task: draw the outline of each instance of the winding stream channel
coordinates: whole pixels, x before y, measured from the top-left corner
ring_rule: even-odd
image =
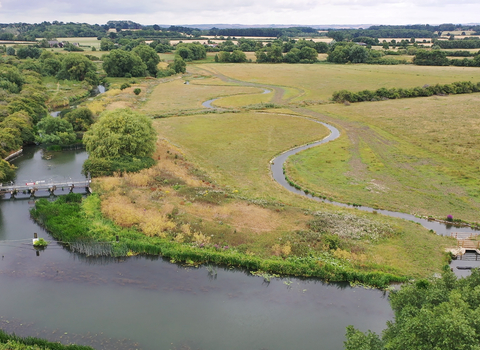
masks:
[[[272,176],[279,184],[289,191],[308,198],[318,201],[326,201],[321,198],[307,194],[303,191],[295,188],[288,183],[283,172],[283,166],[289,157],[307,149],[318,146],[337,139],[340,135],[340,131],[335,127],[329,124],[307,117],[302,117],[313,122],[321,124],[330,130],[330,135],[321,140],[297,147],[291,149],[282,153],[270,161]],[[443,223],[420,218],[410,214],[380,209],[376,209],[365,206],[359,206],[355,209],[372,212],[375,211],[384,215],[400,218],[418,223],[430,230],[434,231],[440,235],[449,235],[453,232],[459,231],[480,234],[480,230],[477,230],[470,227],[463,227],[459,228],[452,225],[447,225]],[[202,105],[207,108],[218,109],[212,103],[221,98],[217,98],[206,101]],[[342,207],[352,207],[344,203],[327,200],[328,203]],[[270,90],[264,89],[265,93],[271,92]]]

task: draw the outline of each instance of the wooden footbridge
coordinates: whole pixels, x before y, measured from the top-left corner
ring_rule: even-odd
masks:
[[[480,260],[479,255],[480,257],[480,245],[479,234],[472,233],[468,232],[452,232],[451,236],[457,240],[457,249],[456,247],[457,255],[462,261],[464,256],[467,257],[466,253],[469,252],[468,257],[470,257],[466,260],[472,260],[472,257],[470,255],[474,254],[474,261]]]
[[[0,196],[9,193],[14,198],[16,194],[21,193],[30,194],[31,197],[34,197],[36,192],[42,191],[46,191],[53,195],[55,191],[59,189],[63,190],[67,189],[72,192],[74,188],[85,188],[87,192],[90,192],[90,186],[91,180],[87,179],[83,181],[44,181],[28,182],[24,184],[0,184]]]

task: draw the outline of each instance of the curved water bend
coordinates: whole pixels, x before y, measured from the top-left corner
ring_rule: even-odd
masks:
[[[324,201],[321,198],[313,196],[295,188],[287,182],[283,173],[283,166],[288,157],[302,151],[328,142],[337,139],[340,135],[339,130],[333,126],[320,121],[308,118],[309,120],[323,125],[331,131],[330,135],[319,141],[306,145],[294,148],[281,154],[271,161],[271,169],[273,177],[278,183],[291,192],[319,201]],[[413,215],[409,214],[386,210],[376,209],[364,206],[357,207],[357,209],[364,211],[377,212],[388,216],[406,219],[420,224],[428,229],[434,230],[437,234],[446,235],[450,235],[451,232],[459,230],[453,226],[434,221],[418,218]],[[469,227],[462,227],[460,231],[465,232],[480,234],[480,230],[476,230]],[[328,202],[332,204],[343,207],[351,207],[348,205],[343,203],[332,201]]]
[[[202,104],[203,107],[211,109],[221,109],[221,108],[213,106],[212,103],[217,100],[221,98],[222,97],[218,97],[218,98],[211,99],[204,102]],[[263,88],[264,91],[260,94],[267,94],[272,92],[273,91],[265,88]]]

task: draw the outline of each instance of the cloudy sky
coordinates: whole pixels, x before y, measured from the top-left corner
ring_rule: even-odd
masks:
[[[402,24],[480,23],[480,0],[267,0],[110,0],[0,0],[0,23],[24,22],[35,23],[46,21],[80,22],[104,24],[109,20],[131,20],[144,24],[208,24],[217,23],[240,24]]]

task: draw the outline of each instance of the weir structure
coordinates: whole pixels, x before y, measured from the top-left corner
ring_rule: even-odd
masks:
[[[0,195],[10,194],[11,198],[14,198],[16,194],[21,193],[28,193],[33,198],[37,192],[42,191],[46,191],[53,195],[56,190],[61,189],[61,190],[68,189],[70,193],[75,188],[85,188],[86,192],[89,193],[91,192],[90,187],[91,179],[87,179],[83,181],[53,181],[49,182],[43,181],[32,182],[28,182],[24,184],[0,184]]]

